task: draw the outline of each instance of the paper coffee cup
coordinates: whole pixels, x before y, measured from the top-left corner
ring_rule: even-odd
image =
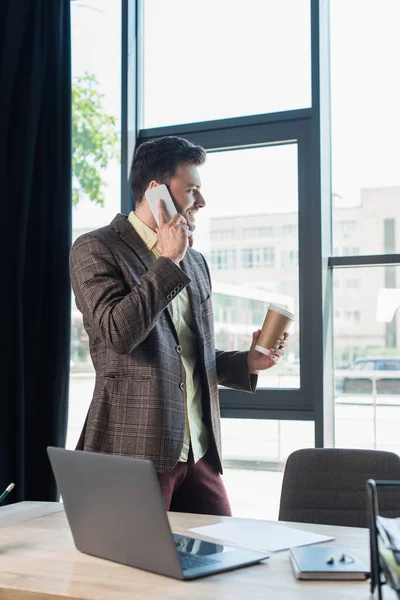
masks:
[[[259,336],[257,340],[256,350],[264,354],[270,355],[269,348],[279,348],[276,344],[276,339],[282,339],[286,331],[288,333],[294,321],[294,314],[279,305],[274,304],[270,304]]]

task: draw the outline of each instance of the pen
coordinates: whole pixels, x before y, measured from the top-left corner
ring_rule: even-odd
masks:
[[[0,503],[5,499],[15,486],[14,482],[8,485],[8,486],[0,496]]]

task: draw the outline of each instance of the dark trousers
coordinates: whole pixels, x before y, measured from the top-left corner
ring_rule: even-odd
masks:
[[[232,516],[229,500],[221,476],[214,468],[207,459],[207,454],[195,464],[191,450],[187,462],[178,462],[174,469],[170,472],[158,474],[161,488],[167,510],[178,512],[228,516]]]

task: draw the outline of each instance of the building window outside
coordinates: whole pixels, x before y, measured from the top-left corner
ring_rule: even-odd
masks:
[[[361,314],[359,310],[345,310],[344,313],[344,317],[345,323],[350,324],[352,324],[356,326],[360,325],[361,318]]]
[[[241,263],[242,268],[248,269],[253,268],[254,264],[253,263],[253,250],[251,249],[243,249],[242,252],[242,265]]]
[[[236,231],[231,229],[227,230],[217,230],[211,231],[211,240],[214,241],[226,240],[235,239],[236,235]]]
[[[272,248],[264,248],[263,251],[263,262],[262,266],[265,267],[273,268],[275,265],[275,248],[271,247]]]
[[[344,220],[342,221],[336,221],[334,224],[334,230],[335,232],[346,233],[355,233],[357,224],[356,220]]]
[[[271,247],[272,248],[265,248],[243,249],[242,252],[242,268],[273,268],[275,265],[275,248]]]
[[[232,269],[236,267],[236,249],[230,249],[228,250],[216,250],[211,252],[211,269],[221,270]]]
[[[356,256],[360,254],[360,248],[358,247],[343,247],[342,254],[342,256]]]
[[[360,279],[347,279],[345,280],[344,281],[344,285],[346,289],[351,290],[356,290],[360,289],[361,282]]]
[[[297,233],[298,226],[293,224],[289,224],[291,225],[283,225],[282,228],[282,235],[285,236],[289,236],[293,235]]]
[[[275,229],[271,226],[265,227],[255,227],[247,228],[243,229],[243,239],[250,239],[268,237],[272,237],[277,234],[275,234]]]
[[[281,265],[282,267],[291,266],[297,266],[298,264],[298,251],[292,250],[288,251],[282,251],[281,254]]]

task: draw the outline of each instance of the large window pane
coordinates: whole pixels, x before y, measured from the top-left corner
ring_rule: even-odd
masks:
[[[336,269],[334,273],[334,312],[335,378],[336,395],[335,404],[336,446],[386,449],[400,453],[400,315],[397,309],[400,305],[400,267],[379,267]]]
[[[71,13],[73,100],[73,181],[74,197],[73,220],[73,239],[84,233],[109,223],[120,209],[120,143],[119,139],[120,123],[121,84],[120,76],[121,64],[120,54],[121,42],[121,4],[119,0],[86,0],[71,3]],[[94,373],[89,353],[88,340],[82,324],[82,317],[72,300],[71,363],[69,417],[67,447],[73,448],[77,441],[92,395],[94,384]]]
[[[284,358],[278,366],[263,373],[260,377],[259,386],[288,388],[299,387],[298,260],[298,201],[297,144],[210,153],[206,163],[201,169],[204,194],[207,206],[200,212],[194,242],[196,248],[204,252],[210,266],[213,283],[213,299],[215,322],[216,344],[218,348],[247,350],[250,346],[252,333],[262,325],[269,303],[281,304],[296,314],[296,321],[290,340],[290,346]]]
[[[396,74],[398,70],[398,57],[400,53],[400,3],[396,0],[331,0],[332,154],[332,165],[334,212],[333,251],[334,255],[388,253],[400,252],[400,177],[398,140],[400,136],[400,88]]]
[[[144,0],[144,127],[152,127],[287,110],[308,107],[311,103],[310,64],[310,0],[253,0],[246,4],[229,0]]]
[[[314,448],[314,423],[303,421],[283,421],[247,419],[222,419],[222,439],[223,443],[224,483],[227,489],[234,516],[239,517],[269,519],[277,519],[278,515],[283,473],[286,460],[290,453],[301,448]]]

